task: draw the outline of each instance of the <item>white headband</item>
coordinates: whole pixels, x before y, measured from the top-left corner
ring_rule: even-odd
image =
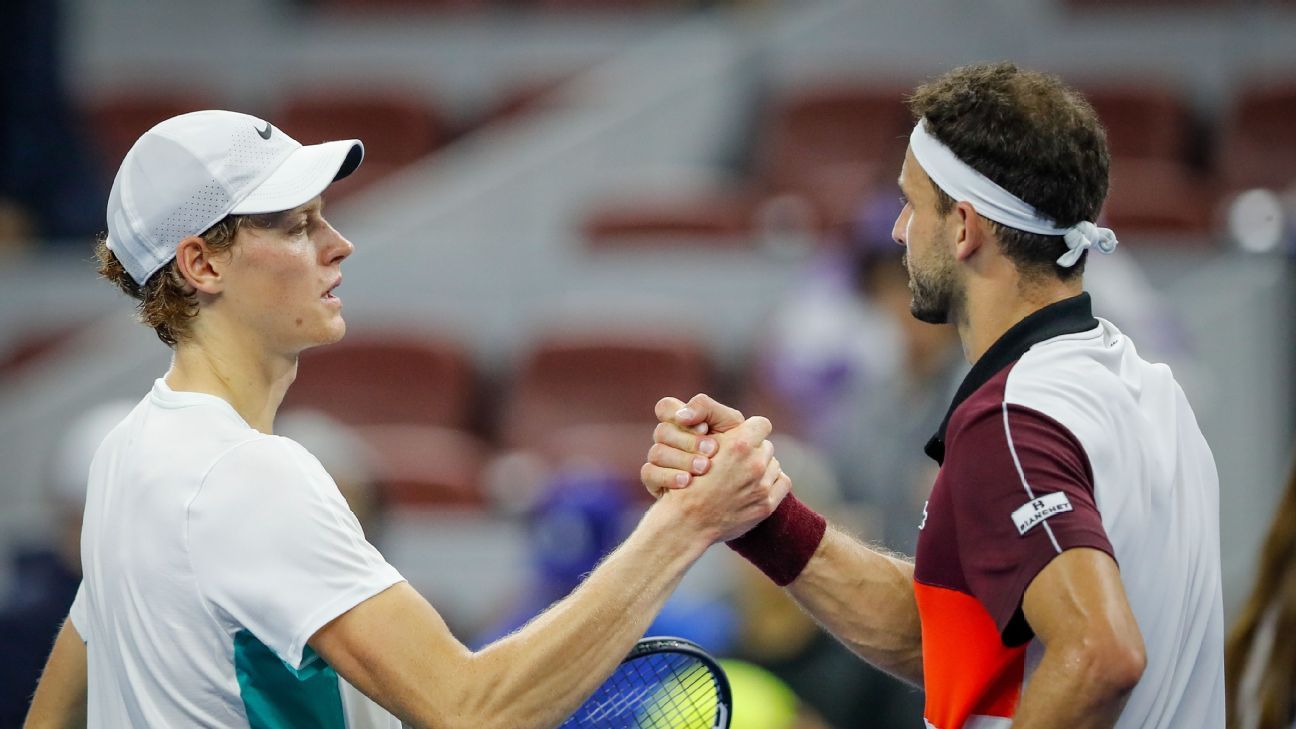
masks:
[[[955,200],[970,202],[980,215],[1009,227],[1040,235],[1063,236],[1069,250],[1056,261],[1062,267],[1072,267],[1087,248],[1096,247],[1104,254],[1112,254],[1118,243],[1112,229],[1096,226],[1093,222],[1082,221],[1071,227],[1057,227],[1054,221],[977,171],[957,157],[952,151],[928,132],[925,127],[925,119],[920,119],[910,136],[910,146],[915,158],[936,185]]]

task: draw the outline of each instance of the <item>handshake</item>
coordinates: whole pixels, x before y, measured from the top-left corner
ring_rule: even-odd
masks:
[[[654,432],[654,443],[640,472],[643,485],[659,500],[655,508],[672,509],[681,524],[710,543],[737,539],[773,514],[790,492],[791,484],[774,455],[773,444],[767,439],[773,427],[765,417],[744,418],[741,413],[701,393],[686,403],[670,396],[659,401],[654,409],[659,422]]]

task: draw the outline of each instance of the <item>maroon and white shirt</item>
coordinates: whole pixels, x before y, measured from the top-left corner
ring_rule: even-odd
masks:
[[[1131,341],[1109,322],[1093,317],[1088,293],[1039,310],[1006,332],[971,369],[927,453],[943,465],[925,510],[915,561],[915,590],[922,626],[927,726],[937,729],[1007,729],[1043,648],[1022,615],[1022,597],[1035,576],[1061,551],[1082,547],[1100,550],[1114,557],[1146,647],[1147,667],[1118,721],[1118,729],[1224,727],[1223,626],[1218,517],[1218,478],[1213,458],[1184,395],[1167,366],[1140,360]]]

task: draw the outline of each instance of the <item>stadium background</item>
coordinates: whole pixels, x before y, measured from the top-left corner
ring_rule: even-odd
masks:
[[[1111,134],[1115,163],[1107,219],[1122,241],[1117,268],[1094,261],[1089,279],[1100,309],[1175,367],[1220,465],[1226,611],[1231,616],[1251,582],[1256,552],[1293,449],[1293,257],[1296,246],[1296,3],[1282,0],[877,0],[870,2],[689,2],[661,0],[235,0],[217,3],[147,0],[18,1],[6,4],[0,252],[0,551],[51,541],[59,516],[52,485],[69,426],[98,402],[139,397],[166,367],[168,351],[132,319],[129,300],[95,277],[89,254],[111,176],[130,142],[154,122],[181,111],[218,106],[259,114],[304,142],[359,135],[367,144],[366,166],[330,196],[328,217],[357,246],[342,287],[352,355],[305,365],[293,405],[330,408],[370,450],[369,466],[388,507],[379,546],[467,639],[483,634],[536,580],[539,538],[529,523],[561,484],[598,485],[632,473],[648,447],[654,397],[706,390],[774,417],[802,461],[837,465],[823,434],[864,426],[828,419],[835,379],[877,366],[866,329],[846,343],[851,315],[815,337],[814,306],[835,265],[876,249],[904,141],[903,90],[957,64],[1005,59],[1060,75],[1090,93]],[[744,568],[719,550],[700,563],[683,588],[701,607],[682,611],[731,641],[805,642],[794,616],[744,623]],[[889,510],[848,485],[854,474],[806,467],[797,484],[874,539],[885,540]],[[844,308],[877,306],[864,286]],[[886,408],[871,407],[872,428],[887,430]],[[14,589],[15,571],[4,561],[0,583]],[[580,532],[559,530],[553,550]],[[359,350],[364,341],[402,350]]]

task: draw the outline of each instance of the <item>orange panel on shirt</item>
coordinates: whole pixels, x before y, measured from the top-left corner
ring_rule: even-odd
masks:
[[[1012,717],[1019,701],[1024,674],[1026,645],[1008,649],[1002,643],[998,629],[987,611],[973,596],[951,589],[928,585],[915,581],[915,594],[921,620],[927,721],[940,729],[959,729],[971,715]]]

